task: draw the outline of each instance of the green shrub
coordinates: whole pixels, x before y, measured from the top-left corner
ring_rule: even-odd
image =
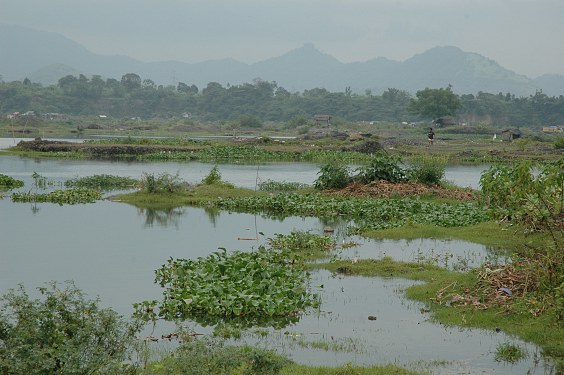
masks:
[[[182,191],[184,188],[184,183],[180,180],[178,171],[176,175],[172,175],[168,173],[164,173],[156,177],[154,174],[144,173],[140,183],[141,190],[148,193],[174,193]]]
[[[202,181],[203,184],[210,185],[222,182],[222,178],[217,166],[216,164],[210,171],[209,173]]]
[[[347,167],[335,162],[334,162],[323,165],[318,173],[319,177],[314,181],[314,187],[319,190],[330,189],[337,189],[345,187],[350,182],[350,178],[349,173]]]
[[[533,173],[533,167],[531,161],[521,161],[513,166],[493,166],[488,170],[483,172],[480,179],[480,183],[484,200],[494,211],[499,218],[506,218],[517,222],[532,230],[540,230],[552,228],[561,228],[564,199],[564,158],[557,161],[540,165],[538,173]]]
[[[390,155],[384,152],[379,152],[373,156],[368,164],[357,169],[358,174],[356,177],[361,183],[369,183],[373,181],[383,180],[395,183],[403,181],[406,178],[405,173],[401,167],[401,159],[396,156]]]
[[[128,352],[140,327],[136,322],[127,322],[111,309],[103,309],[99,307],[99,300],[87,300],[81,291],[71,282],[67,282],[65,289],[60,289],[56,283],[52,282],[38,289],[44,299],[31,299],[21,285],[15,290],[11,290],[0,299],[0,374],[81,374],[104,373],[124,373],[124,361],[128,359]]]
[[[444,177],[446,164],[446,158],[441,158],[429,156],[421,156],[413,159],[412,164],[408,170],[407,174],[410,180],[426,184],[427,185],[439,185],[442,181]]]
[[[558,137],[554,142],[554,148],[557,149],[564,149],[564,137]]]

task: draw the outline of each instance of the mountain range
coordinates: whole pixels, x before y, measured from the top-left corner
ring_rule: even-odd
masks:
[[[175,85],[179,82],[198,86],[201,90],[210,82],[235,85],[259,79],[273,81],[290,92],[319,88],[342,92],[348,87],[354,92],[363,93],[368,90],[377,95],[389,88],[401,89],[412,93],[425,88],[438,88],[450,86],[457,94],[475,94],[481,91],[495,94],[508,92],[517,96],[529,96],[540,90],[550,96],[564,95],[564,75],[547,74],[533,79],[504,68],[494,61],[476,53],[466,52],[454,46],[435,47],[401,62],[381,57],[362,62],[343,63],[333,57],[318,50],[311,44],[306,44],[283,55],[252,64],[243,63],[232,59],[212,60],[196,63],[188,63],[176,61],[144,62],[125,56],[115,55],[111,56],[95,54],[76,42],[62,35],[13,25],[0,24],[0,75],[4,81],[28,79],[45,85],[56,84],[59,78],[69,74],[99,75],[103,77],[120,79],[125,73],[136,73],[144,79],[150,79],[158,84]]]

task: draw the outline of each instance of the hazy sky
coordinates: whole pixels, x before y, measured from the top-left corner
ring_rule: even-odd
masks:
[[[123,54],[145,61],[175,60],[193,62],[230,57],[248,64],[281,55],[306,43],[313,43],[318,49],[335,57],[342,62],[363,61],[381,56],[401,61],[435,46],[454,45],[465,51],[479,53],[518,73],[533,77],[546,73],[564,73],[564,0],[261,0],[0,0],[0,22],[60,33],[82,44],[91,51],[102,54]]]

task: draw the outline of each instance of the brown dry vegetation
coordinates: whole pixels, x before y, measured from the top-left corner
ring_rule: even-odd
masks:
[[[448,189],[438,186],[429,186],[422,183],[414,182],[410,182],[392,183],[384,180],[380,180],[365,184],[355,182],[342,189],[329,191],[330,194],[342,197],[359,197],[366,198],[373,197],[373,198],[384,197],[429,196],[448,199],[463,200],[471,200],[475,198],[475,193],[469,190],[456,190]]]

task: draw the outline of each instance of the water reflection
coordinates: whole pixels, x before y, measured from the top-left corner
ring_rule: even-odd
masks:
[[[145,227],[151,227],[156,224],[163,227],[173,226],[178,229],[181,218],[185,215],[185,209],[180,207],[175,207],[171,208],[164,209],[146,208],[137,208],[139,215],[145,215]]]

